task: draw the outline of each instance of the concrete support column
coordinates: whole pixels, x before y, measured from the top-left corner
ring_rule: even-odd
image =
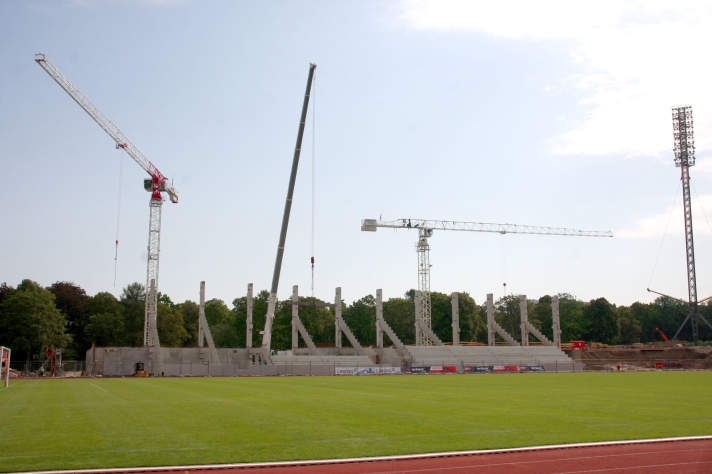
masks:
[[[382,289],[376,289],[376,328],[377,344],[377,348],[383,348],[383,332],[381,322],[383,319],[382,294]]]
[[[451,296],[452,316],[452,345],[459,345],[460,343],[459,311],[459,293],[453,292]]]
[[[341,287],[337,287],[335,293],[334,310],[335,308],[335,346],[339,352],[342,347],[342,332],[340,324],[341,316]]]
[[[421,300],[422,296],[420,292],[416,292],[414,300],[415,306],[415,343],[417,347],[423,345],[423,335],[420,328],[420,323],[422,320],[422,307]]]
[[[291,303],[292,305],[292,314],[291,325],[292,339],[291,337],[292,345],[292,351],[296,350],[299,344],[298,339],[298,330],[297,326],[298,314],[298,305],[299,301],[298,290],[298,285],[294,285],[293,288]]]
[[[495,346],[495,339],[494,316],[494,311],[493,294],[489,293],[487,296],[487,318],[488,340],[488,346]]]
[[[559,299],[558,295],[552,296],[552,325],[554,344],[556,347],[561,348],[561,333],[560,322],[559,303]]]
[[[200,284],[199,308],[198,329],[198,346],[202,348],[204,345],[205,334],[205,330],[203,326],[203,319],[205,312],[205,281],[201,281]]]
[[[526,295],[520,295],[520,312],[521,334],[521,346],[529,346],[528,316],[527,300]]]
[[[249,283],[248,285],[246,305],[246,348],[252,348],[253,328],[253,283]]]

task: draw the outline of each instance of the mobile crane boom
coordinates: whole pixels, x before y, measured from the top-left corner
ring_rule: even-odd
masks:
[[[307,82],[300,119],[290,175],[290,177],[283,215],[278,246],[268,304],[263,333],[262,347],[268,350],[271,350],[271,343],[272,329],[277,300],[277,293],[289,221],[293,196],[301,150],[303,136],[314,74],[316,68],[316,64],[310,63]]]

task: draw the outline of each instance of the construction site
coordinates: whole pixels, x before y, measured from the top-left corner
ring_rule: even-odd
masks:
[[[86,376],[230,376],[253,375],[330,375],[428,373],[553,372],[561,371],[684,368],[711,368],[710,351],[671,345],[659,348],[593,349],[562,347],[558,297],[553,297],[551,308],[553,340],[549,339],[528,320],[526,295],[520,295],[521,338],[517,340],[496,322],[493,293],[486,295],[487,345],[461,343],[458,310],[458,293],[451,293],[451,339],[445,343],[432,329],[430,286],[430,239],[435,231],[448,231],[600,238],[614,237],[610,231],[591,231],[557,227],[403,218],[395,220],[362,219],[361,231],[374,232],[380,228],[417,230],[418,288],[413,297],[415,344],[405,345],[389,325],[383,313],[382,290],[376,289],[376,345],[367,347],[360,343],[342,317],[341,288],[336,288],[333,303],[325,303],[334,319],[334,347],[317,347],[299,316],[299,307],[316,303],[300,301],[298,286],[293,286],[291,301],[291,350],[273,350],[271,340],[283,257],[313,79],[317,65],[310,64],[293,156],[264,328],[253,328],[253,284],[248,285],[245,347],[233,348],[216,347],[205,314],[205,282],[201,282],[197,348],[161,348],[157,325],[157,307],[162,203],[166,194],[172,203],[178,203],[178,191],[148,158],[77,88],[40,52],[34,60],[114,141],[117,148],[126,152],[149,176],[143,185],[150,194],[143,347],[93,347],[86,352]],[[680,328],[689,322],[696,342],[700,321],[712,327],[699,313],[696,285],[689,184],[689,166],[695,165],[691,107],[673,108],[676,165],[681,168],[685,211],[686,248],[690,312]],[[262,337],[261,346],[252,348],[253,333],[256,329]],[[312,255],[312,288],[314,260]]]

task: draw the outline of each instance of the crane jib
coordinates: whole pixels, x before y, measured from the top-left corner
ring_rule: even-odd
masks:
[[[158,169],[123,133],[83,92],[72,84],[46,57],[43,53],[37,53],[34,60],[49,75],[116,143],[116,147],[123,150],[142,168],[151,176],[152,180],[158,180],[157,186],[151,189],[156,199],[155,192],[167,192],[172,203],[178,203],[178,193],[173,186],[167,184],[168,179]]]
[[[47,60],[44,54],[39,53],[34,57],[37,63],[113,140],[118,148],[123,150],[143,169],[150,175],[150,179],[144,181],[145,188],[152,193],[149,205],[149,234],[147,251],[146,292],[144,322],[144,347],[160,347],[157,323],[157,301],[159,270],[162,197],[161,192],[166,192],[173,203],[178,203],[178,193],[168,180],[101,110],[95,106],[89,98],[69,81],[56,67]],[[159,366],[160,362],[156,360],[152,366],[156,374],[160,373]]]

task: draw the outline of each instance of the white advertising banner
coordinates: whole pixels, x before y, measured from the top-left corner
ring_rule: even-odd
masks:
[[[399,374],[401,373],[401,367],[384,367],[377,366],[373,367],[335,367],[335,375],[376,375]]]

